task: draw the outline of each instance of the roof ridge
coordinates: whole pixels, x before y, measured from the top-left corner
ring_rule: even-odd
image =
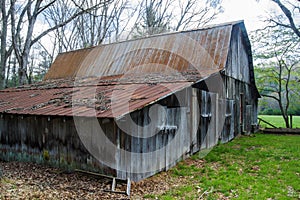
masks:
[[[187,30],[173,31],[162,33],[151,35],[145,37],[135,38],[119,41],[110,43],[102,44],[97,45],[79,49],[69,51],[60,53],[58,54],[65,54],[74,52],[79,51],[94,49],[94,48],[107,46],[117,44],[124,43],[128,42],[141,40],[151,38],[170,35],[181,33],[186,33],[195,31],[199,31],[204,30],[216,28],[224,26],[235,25],[240,23],[244,23],[244,20],[238,20],[234,21],[231,21],[218,24],[212,24],[197,28]]]

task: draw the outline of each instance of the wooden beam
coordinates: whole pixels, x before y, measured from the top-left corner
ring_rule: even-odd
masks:
[[[274,128],[279,128],[274,125],[266,121],[261,118],[258,117],[259,122],[257,123],[260,124],[260,120],[261,121],[269,125]]]

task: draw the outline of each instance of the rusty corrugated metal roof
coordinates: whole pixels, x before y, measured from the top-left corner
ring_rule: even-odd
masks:
[[[95,76],[99,77],[117,75],[129,73],[139,77],[139,74],[154,72],[161,73],[166,73],[173,70],[181,72],[188,71],[201,71],[204,69],[222,69],[225,67],[228,53],[232,27],[235,23],[230,23],[204,29],[165,34],[134,40],[98,46],[92,48],[79,50],[60,54],[55,61],[46,75],[45,80],[61,78],[70,78]]]
[[[55,116],[96,116],[101,118],[106,117],[119,117],[125,114],[144,107],[178,91],[190,86],[196,82],[203,79],[224,69],[226,64],[229,49],[232,27],[236,23],[230,23],[201,30],[195,30],[155,36],[147,38],[106,45],[60,54],[52,65],[43,82],[12,89],[0,90],[0,113],[23,114]]]
[[[165,81],[160,83],[148,82],[131,82],[127,81],[121,82],[117,82],[114,76],[109,83],[107,76],[105,81],[96,79],[83,79],[79,81],[65,80],[58,80],[45,82],[42,84],[27,86],[22,88],[8,89],[0,91],[0,113],[20,114],[27,115],[68,116],[105,117],[113,118],[121,116],[125,114],[144,107],[149,104],[159,100],[164,97],[191,85],[192,82],[181,80],[174,82],[169,82]],[[61,87],[62,83],[65,86]],[[59,86],[54,88],[54,85]]]

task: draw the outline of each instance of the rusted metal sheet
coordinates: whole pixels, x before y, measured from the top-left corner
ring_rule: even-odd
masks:
[[[61,78],[71,77],[75,77],[80,65],[85,58],[92,50],[91,48],[86,48],[88,49],[83,49],[79,51],[73,51],[61,54],[59,54],[56,58],[55,62],[52,64],[51,69],[45,76],[45,79],[48,79],[52,77],[55,77],[56,79]]]
[[[225,67],[229,48],[233,23],[230,23],[204,29],[159,35],[146,38],[122,42],[106,45],[102,45],[87,49],[79,50],[62,54],[58,56],[45,77],[45,80],[61,78],[89,77],[94,76],[99,77],[126,74],[130,74],[133,76],[138,76],[145,73],[160,73],[167,74],[174,72],[183,72],[194,71],[201,72],[210,69],[217,69],[221,70]]]
[[[80,81],[77,85],[71,82],[65,81],[65,87],[52,87],[55,82],[54,80],[47,85],[31,85],[31,87],[4,90],[0,92],[0,113],[6,113],[17,114],[46,115],[53,116],[57,115],[62,116],[85,116],[108,117],[108,118],[120,116],[141,108],[159,100],[162,98],[191,85],[193,83],[187,81],[154,83],[128,82],[119,83],[111,82],[107,82],[107,77],[105,82]],[[58,83],[62,84],[61,79]]]

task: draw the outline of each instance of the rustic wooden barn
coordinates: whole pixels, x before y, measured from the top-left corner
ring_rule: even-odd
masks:
[[[239,21],[208,27],[202,29],[157,35],[151,37],[105,45],[60,54],[52,65],[43,82],[0,91],[0,158],[6,160],[20,160],[51,164],[56,166],[94,171],[124,179],[129,178],[135,181],[143,179],[172,166],[179,160],[199,151],[213,147],[219,142],[228,142],[238,135],[251,132],[257,123],[257,101],[259,97],[255,84],[250,44],[243,21]]]

